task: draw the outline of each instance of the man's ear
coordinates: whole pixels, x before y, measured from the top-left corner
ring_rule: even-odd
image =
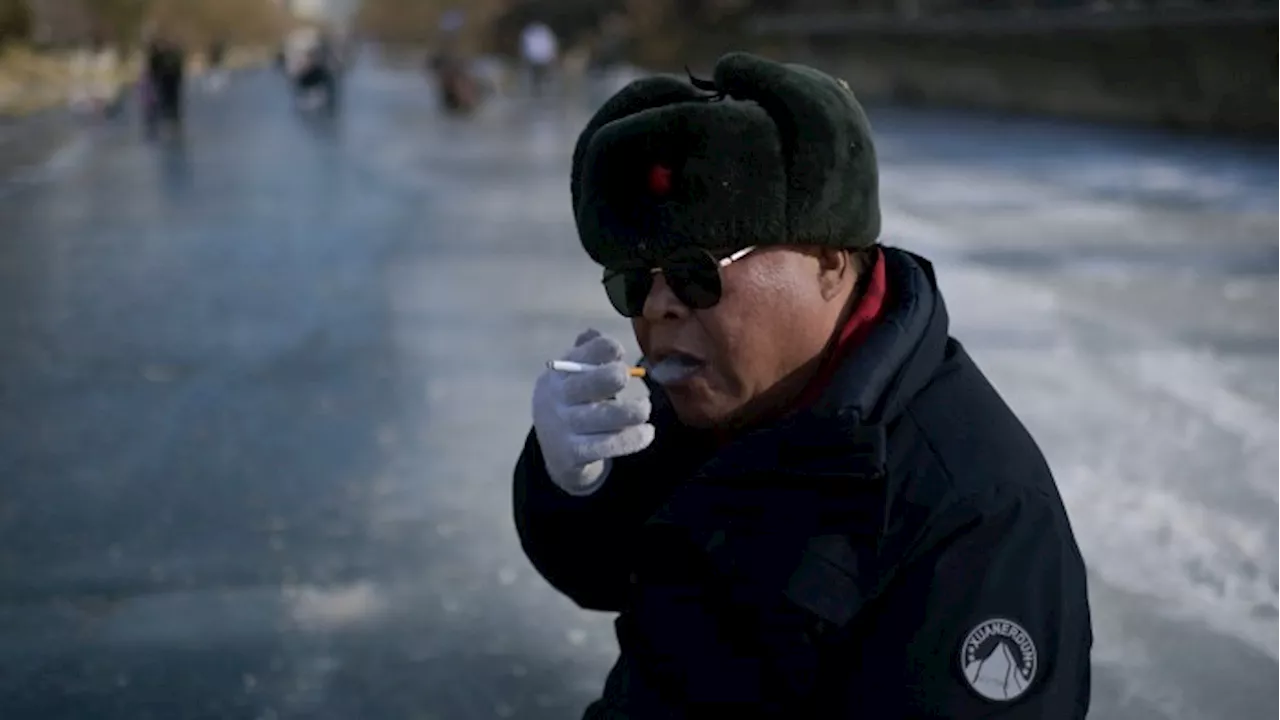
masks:
[[[817,249],[815,254],[818,261],[818,277],[820,293],[825,300],[831,300],[840,297],[843,293],[851,291],[856,282],[857,267],[852,254],[841,248],[831,248],[823,247]]]

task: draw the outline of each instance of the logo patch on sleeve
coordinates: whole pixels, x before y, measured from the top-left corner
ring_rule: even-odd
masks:
[[[1012,701],[1025,693],[1034,681],[1037,670],[1037,652],[1034,642],[1024,628],[1010,620],[998,618],[983,622],[971,630],[963,641],[959,658],[962,672],[970,687],[985,699],[1000,702]]]

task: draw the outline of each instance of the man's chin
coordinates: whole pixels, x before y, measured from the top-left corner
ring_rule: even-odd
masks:
[[[734,415],[733,408],[726,408],[710,399],[681,393],[672,393],[669,397],[676,415],[682,424],[688,427],[701,430],[722,429],[728,427]]]
[[[763,396],[746,401],[718,394],[670,388],[667,396],[677,417],[683,425],[694,429],[732,431],[752,427],[775,414],[770,408],[776,407],[774,402],[767,402]]]

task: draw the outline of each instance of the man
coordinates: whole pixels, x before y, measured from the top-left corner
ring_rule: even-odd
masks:
[[[472,69],[472,60],[465,51],[465,43],[461,33],[465,16],[455,9],[441,19],[436,52],[429,57],[429,69],[435,77],[442,107],[447,111],[463,113],[473,110],[479,102],[479,87]]]
[[[575,374],[547,371],[533,392],[534,426],[515,471],[515,518],[524,550],[547,580],[586,609],[620,612],[616,625],[621,654],[588,718],[1082,718],[1089,705],[1091,629],[1084,566],[1054,481],[1037,445],[949,331],[947,311],[928,260],[879,244],[878,166],[866,117],[847,85],[813,69],[735,53],[717,62],[713,82],[657,77],[633,82],[605,104],[582,132],[574,156],[571,189],[580,238],[589,256],[603,267],[607,297],[631,321],[648,370],[649,399],[620,399],[629,374],[618,342],[587,331],[563,358],[600,367]]]
[[[210,43],[206,53],[207,65],[207,74],[205,80],[205,87],[210,92],[219,92],[225,87],[228,81],[227,73],[224,66],[226,54],[226,43],[220,39],[216,39]]]
[[[297,38],[295,48],[298,54],[295,70],[295,93],[302,107],[309,109],[319,107],[328,113],[336,112],[339,99],[339,76],[341,72],[340,60],[335,41],[331,34],[324,28],[300,34]]]
[[[556,60],[559,52],[558,41],[553,31],[544,23],[535,21],[526,26],[521,35],[521,45],[523,58],[529,70],[532,88],[534,95],[541,95],[549,81],[552,67]]]
[[[165,37],[155,37],[148,43],[145,81],[150,97],[146,119],[148,132],[153,134],[161,121],[167,122],[174,130],[181,128],[183,116],[183,84],[185,73],[185,56],[181,46]]]

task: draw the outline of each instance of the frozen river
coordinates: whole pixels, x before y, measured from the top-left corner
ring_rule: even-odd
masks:
[[[584,101],[499,100],[470,122],[442,119],[422,78],[366,63],[354,70],[343,115],[331,125],[297,117],[278,77],[266,72],[239,76],[223,96],[196,98],[184,149],[146,145],[128,122],[76,132],[39,162],[16,128],[0,139],[22,162],[0,170],[0,489],[0,716],[7,720],[190,718],[567,718],[592,699],[616,653],[610,617],[582,612],[545,585],[520,553],[510,518],[510,471],[529,423],[529,391],[543,363],[589,325],[626,337],[575,237],[568,199],[569,153],[591,107]],[[1023,120],[873,108],[883,167],[885,240],[934,259],[955,332],[1035,434],[1053,466],[1091,571],[1096,663],[1094,717],[1105,720],[1273,718],[1277,715],[1277,148]]]

